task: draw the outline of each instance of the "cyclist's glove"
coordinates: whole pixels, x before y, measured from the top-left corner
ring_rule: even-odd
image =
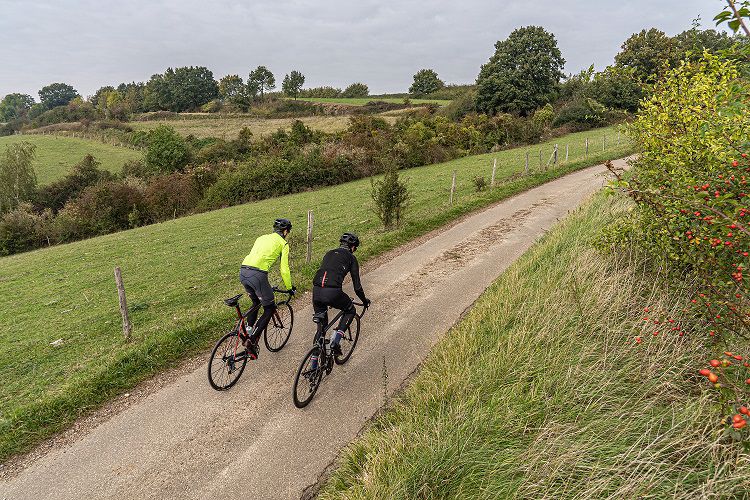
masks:
[[[289,291],[291,296],[295,295],[296,291],[296,286],[292,286],[290,290]]]
[[[369,308],[371,301],[369,299],[365,299],[363,302],[365,308]]]

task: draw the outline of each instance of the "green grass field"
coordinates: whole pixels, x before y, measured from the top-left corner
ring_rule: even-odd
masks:
[[[552,143],[465,158],[404,171],[413,197],[403,228],[383,232],[371,209],[369,179],[220,210],[78,242],[7,257],[0,258],[0,377],[4,382],[0,387],[0,460],[67,426],[79,415],[159,370],[172,365],[188,354],[207,348],[229,325],[232,316],[220,299],[238,293],[238,266],[257,235],[268,232],[270,221],[282,215],[291,218],[296,226],[291,237],[293,278],[301,289],[308,288],[316,264],[305,265],[303,241],[307,209],[314,209],[316,223],[313,262],[317,261],[345,229],[357,232],[364,241],[358,255],[366,260],[471,211],[581,167],[630,153],[628,144],[582,158],[585,136],[600,143],[604,132],[613,137],[613,129],[586,132],[556,139],[557,144],[570,143],[570,163],[544,172],[532,163],[530,176],[521,176],[526,151],[532,151],[532,158],[543,148],[545,159],[551,151]],[[123,342],[113,271],[114,266],[122,266],[134,328],[134,342]],[[476,194],[472,179],[480,174],[489,179],[493,158],[497,160],[498,186]],[[454,206],[448,204],[452,171],[457,170],[457,187]],[[62,337],[62,346],[54,347],[49,344]]]
[[[371,97],[361,98],[305,98],[301,97],[297,99],[312,102],[326,103],[345,104],[356,106],[366,105],[367,103],[376,101],[403,104],[404,98]],[[446,105],[451,102],[450,100],[436,99],[410,99],[411,104],[431,104]]]
[[[66,137],[35,135],[0,136],[0,150],[4,151],[5,146],[24,141],[30,142],[36,146],[36,157],[34,163],[34,167],[39,185],[48,184],[66,175],[75,164],[79,163],[86,154],[92,154],[101,164],[100,168],[116,173],[121,171],[124,163],[129,160],[142,158],[142,153],[135,150],[106,144],[94,140]]]
[[[295,118],[273,119],[267,119],[250,117],[232,116],[212,118],[191,118],[156,121],[135,121],[128,124],[137,130],[151,130],[159,125],[166,124],[172,127],[181,134],[186,136],[191,134],[198,138],[213,137],[228,139],[234,139],[242,128],[249,127],[255,136],[262,136],[271,134],[280,128],[289,129],[294,120],[300,120],[313,129],[331,133],[345,130],[349,125],[349,116],[342,116],[318,116]],[[385,118],[393,123],[396,118]]]
[[[636,271],[643,262],[633,255],[614,256],[596,251],[591,244],[614,214],[627,210],[623,201],[600,195],[553,230],[488,289],[465,318],[438,343],[408,388],[343,454],[319,499],[439,498],[444,499],[485,498],[747,498],[750,457],[741,445],[716,438],[720,416],[705,382],[694,375],[712,354],[699,336],[651,335],[652,329],[641,321],[644,303],[666,315],[678,313],[689,298],[670,296],[658,276],[645,276]],[[641,334],[645,340],[639,347],[633,339]]]

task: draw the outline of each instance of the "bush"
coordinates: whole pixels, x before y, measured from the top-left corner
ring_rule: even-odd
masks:
[[[300,90],[299,97],[317,98],[333,98],[340,97],[342,92],[341,89],[328,86],[324,86],[322,87],[317,87],[308,89],[304,89]]]
[[[345,98],[361,98],[369,96],[369,89],[367,85],[363,83],[353,83],[347,87],[340,95]]]
[[[34,212],[30,204],[24,203],[13,210],[3,215],[0,221],[0,255],[9,255],[34,249],[49,243],[49,225],[52,213],[46,212],[41,215]]]
[[[145,203],[141,191],[138,186],[126,181],[109,181],[90,186],[83,191],[81,195],[66,206],[72,212],[80,225],[79,233],[83,235],[101,235],[141,225],[147,219],[148,209]]]
[[[98,169],[100,163],[92,155],[86,155],[83,160],[74,166],[70,173],[63,178],[51,184],[39,188],[35,196],[35,206],[38,211],[49,209],[54,213],[60,210],[70,200],[78,196],[84,189],[101,181],[111,180],[114,176],[110,172]]]
[[[201,111],[207,113],[216,113],[222,111],[223,105],[221,101],[217,99],[214,99],[201,106]]]
[[[472,90],[463,93],[454,97],[452,101],[448,104],[439,109],[438,113],[452,120],[457,121],[462,119],[467,115],[475,111],[475,105],[476,91]]]
[[[598,102],[590,98],[584,98],[576,100],[565,105],[558,114],[553,123],[554,126],[568,125],[574,130],[585,130],[606,124],[606,109]]]
[[[473,179],[473,181],[476,192],[480,192],[484,190],[487,186],[487,182],[484,176],[478,176]]]
[[[146,166],[155,172],[172,172],[182,170],[190,160],[190,152],[187,142],[172,128],[165,125],[160,125],[151,131],[148,136],[148,148],[145,156]]]
[[[144,202],[147,208],[151,221],[163,221],[178,216],[182,216],[192,211],[200,200],[200,191],[192,175],[183,173],[174,173],[166,175],[161,175],[151,179],[144,192]]]
[[[379,181],[371,180],[371,195],[375,205],[375,213],[385,228],[390,228],[401,223],[403,217],[408,204],[410,196],[406,182],[400,180],[398,170],[394,167],[390,167],[386,171],[382,180]]]

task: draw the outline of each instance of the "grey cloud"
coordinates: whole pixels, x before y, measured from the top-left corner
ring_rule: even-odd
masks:
[[[505,1],[479,0],[418,2],[413,0],[391,1],[342,1],[263,0],[250,2],[223,0],[144,0],[104,1],[0,0],[0,95],[18,91],[34,94],[43,85],[60,80],[74,85],[84,95],[89,95],[102,85],[144,80],[170,66],[205,65],[218,77],[235,72],[244,77],[254,66],[265,64],[279,77],[294,68],[306,74],[308,87],[327,84],[343,86],[354,81],[365,81],[373,92],[405,91],[417,69],[432,66],[447,82],[460,83],[473,82],[481,65],[491,56],[494,43],[521,25],[540,24],[555,34],[566,61],[566,72],[574,73],[593,63],[599,69],[611,63],[621,44],[631,33],[654,26],[672,35],[689,27],[691,20],[701,15],[707,28],[714,14],[722,8],[720,0],[610,1]]]

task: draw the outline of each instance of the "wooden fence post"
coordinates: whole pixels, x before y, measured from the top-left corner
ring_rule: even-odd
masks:
[[[313,230],[313,225],[314,219],[312,210],[308,210],[307,215],[307,236],[306,243],[307,241],[306,263],[310,263],[312,255]]]
[[[453,205],[453,199],[455,190],[456,182],[456,172],[454,169],[452,176],[452,181],[450,193],[450,205]]]
[[[555,144],[554,148],[553,157],[553,165],[557,165],[558,161],[558,144]]]
[[[491,177],[491,187],[493,187],[495,186],[496,166],[496,157],[493,161],[493,165]]]
[[[528,175],[529,171],[529,151],[526,151],[525,164],[525,175]]]
[[[129,317],[124,286],[120,266],[114,268],[115,279],[118,292],[120,311],[122,316],[123,326],[123,332],[126,340],[130,340],[132,328]]]
[[[542,152],[542,150],[540,147],[539,154],[539,165],[541,171],[543,164]]]
[[[585,155],[586,159],[588,157],[589,149],[589,141],[587,137],[585,140]]]
[[[606,151],[606,133],[604,133],[603,136],[603,151]]]
[[[618,128],[616,142],[616,146],[619,146],[620,138],[620,131]]]
[[[566,144],[565,162],[567,163],[568,162],[569,154],[569,144]]]

